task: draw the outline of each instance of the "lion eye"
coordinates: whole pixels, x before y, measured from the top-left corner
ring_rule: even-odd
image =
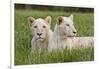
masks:
[[[34,28],[37,28],[37,26],[34,26]]]
[[[45,24],[43,27],[44,28],[46,28]]]
[[[69,26],[69,24],[66,24],[66,26]]]

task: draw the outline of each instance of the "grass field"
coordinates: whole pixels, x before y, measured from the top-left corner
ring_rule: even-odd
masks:
[[[14,58],[15,65],[19,65],[32,64],[38,64],[42,63],[40,64],[47,63],[55,63],[60,62],[58,63],[67,62],[84,61],[90,61],[94,60],[94,48],[91,47],[83,49],[74,49],[71,51],[67,50],[69,49],[64,49],[66,50],[59,52],[61,51],[57,51],[50,53],[46,51],[48,50],[45,50],[40,53],[36,51],[31,53],[30,54],[31,48],[31,41],[32,37],[31,32],[29,26],[27,22],[27,18],[28,16],[32,16],[36,18],[40,18],[38,17],[44,18],[49,15],[52,17],[52,24],[51,29],[53,30],[55,25],[57,16],[61,15],[68,16],[70,15],[71,13],[65,12],[61,11],[63,12],[55,11],[45,11],[29,10],[30,11],[26,10],[15,10],[15,33],[14,31],[15,39],[15,56],[14,54],[15,60]],[[75,28],[77,29],[78,35],[79,36],[94,36],[94,13],[83,13],[79,12],[77,13],[75,12],[71,14],[73,14],[74,16]]]

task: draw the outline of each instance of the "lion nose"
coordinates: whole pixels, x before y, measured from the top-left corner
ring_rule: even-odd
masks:
[[[78,32],[74,31],[72,32],[75,34]]]
[[[39,34],[39,36],[43,34],[41,33],[37,33],[38,36]]]

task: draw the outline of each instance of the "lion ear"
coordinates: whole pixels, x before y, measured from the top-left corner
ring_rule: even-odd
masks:
[[[51,23],[51,16],[47,16],[45,19],[48,24],[50,25]]]
[[[31,27],[32,25],[32,24],[35,20],[36,19],[31,16],[28,17],[28,22]]]
[[[69,17],[72,21],[73,20],[73,16],[74,17],[72,13]]]
[[[62,16],[58,16],[57,19],[57,24],[60,25],[63,21],[63,17]]]

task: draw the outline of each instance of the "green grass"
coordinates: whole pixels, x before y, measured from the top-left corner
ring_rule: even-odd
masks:
[[[15,39],[15,56],[14,54],[15,60],[14,58],[15,65],[21,65],[30,64],[51,63],[55,63],[60,62],[58,63],[67,62],[84,61],[90,61],[94,60],[94,50],[93,48],[79,49],[74,49],[71,51],[70,51],[66,49],[63,51],[61,52],[59,51],[55,52],[57,51],[50,53],[46,51],[48,50],[45,50],[40,53],[35,51],[35,52],[30,53],[31,51],[31,41],[32,37],[30,29],[28,24],[27,19],[28,16],[32,16],[36,18],[40,18],[38,17],[44,18],[49,15],[52,17],[52,24],[51,29],[53,30],[55,25],[57,16],[64,15],[64,16],[68,16],[72,13],[65,12],[53,11],[45,11],[29,10],[15,10],[15,33],[14,31]],[[73,12],[74,18],[75,26],[78,32],[78,36],[93,36],[94,34],[94,14],[92,13],[81,13],[81,12],[79,13]]]

